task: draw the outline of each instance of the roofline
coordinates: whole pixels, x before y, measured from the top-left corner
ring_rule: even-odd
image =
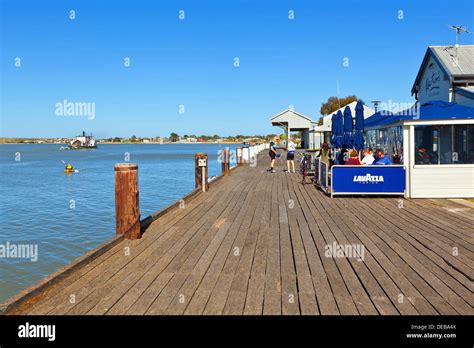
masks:
[[[416,87],[419,81],[430,56],[434,57],[433,58],[447,77],[451,76],[448,69],[446,67],[441,61],[438,57],[436,53],[437,52],[432,49],[434,47],[447,47],[445,46],[428,46],[428,47],[425,53],[423,60],[416,77],[411,90],[411,95],[413,96],[417,91],[416,92]]]
[[[474,95],[474,91],[470,91],[465,89],[462,87],[457,87],[455,90],[455,92],[459,94],[468,98],[472,98]]]
[[[313,120],[309,117],[302,114],[294,110],[288,108],[284,110],[277,114],[272,117],[271,116],[271,121],[272,120],[277,117],[281,115],[286,112],[292,112],[297,115],[302,117],[310,121],[311,122],[313,122]]]

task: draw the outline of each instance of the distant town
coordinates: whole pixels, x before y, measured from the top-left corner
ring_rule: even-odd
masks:
[[[167,143],[250,143],[267,142],[277,135],[275,134],[261,135],[245,135],[227,136],[227,137],[216,135],[180,135],[176,133],[172,133],[167,137],[138,137],[134,135],[130,137],[115,137],[98,139],[96,143],[103,144],[138,143],[162,144]],[[0,138],[0,144],[69,144],[75,137],[70,138]]]

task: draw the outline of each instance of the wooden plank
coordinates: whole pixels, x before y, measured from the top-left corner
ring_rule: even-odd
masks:
[[[186,225],[191,228],[180,230],[174,225],[168,228],[165,233],[147,234],[140,240],[135,242],[134,246],[129,248],[132,255],[128,256],[124,253],[119,254],[120,258],[115,259],[115,264],[104,266],[106,268],[96,272],[94,280],[84,279],[85,285],[77,284],[75,293],[77,299],[82,300],[86,299],[93,294],[93,297],[82,305],[80,301],[75,304],[63,303],[53,309],[52,313],[60,313],[64,311],[64,307],[68,308],[73,313],[85,313],[91,309],[91,304],[94,304],[93,298],[100,298],[100,286],[106,287],[104,280],[120,278],[121,275],[125,274],[136,267],[140,270],[144,268],[149,261],[149,256],[154,254],[159,255],[171,247],[184,234],[190,238],[193,234],[195,226],[192,225],[192,219],[186,221]],[[178,214],[185,214],[185,212],[178,212]],[[196,216],[200,216],[197,212]]]
[[[232,247],[243,220],[250,212],[251,206],[250,201],[256,197],[252,193],[258,181],[256,180],[249,183],[246,187],[246,196],[241,205],[236,210],[238,213],[225,236],[225,238],[210,266],[199,285],[186,310],[185,314],[202,314],[212,292],[226,260],[230,253],[234,253],[236,251]]]

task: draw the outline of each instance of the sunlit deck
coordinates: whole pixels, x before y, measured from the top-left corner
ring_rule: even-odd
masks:
[[[7,306],[7,313],[14,314],[280,314],[288,315],[311,314],[474,314],[473,278],[474,260],[474,208],[448,200],[405,200],[398,198],[363,198],[343,197],[331,199],[310,184],[302,185],[300,174],[285,174],[281,168],[274,174],[267,172],[267,154],[262,153],[257,167],[240,167],[211,185],[209,192],[198,194],[182,207],[173,209],[154,221],[139,240],[122,240],[101,255],[92,259],[28,299]],[[334,257],[325,255],[325,245],[343,245],[353,244],[363,248],[364,253],[355,257]]]

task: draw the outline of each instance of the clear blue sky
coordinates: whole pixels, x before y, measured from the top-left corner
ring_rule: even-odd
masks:
[[[339,96],[355,94],[369,104],[374,99],[401,102],[413,101],[410,90],[427,46],[453,44],[455,37],[448,24],[461,24],[473,30],[473,0],[441,1],[437,0],[425,1],[321,1],[317,0],[261,1],[240,0],[218,1],[98,1],[45,1],[1,0],[1,137],[70,137],[84,130],[99,137],[120,136],[167,136],[173,131],[183,134],[265,134],[280,131],[270,125],[270,117],[291,105],[298,111],[317,119],[321,103],[336,93],[339,80]],[[75,102],[94,102],[96,109],[93,121],[83,116],[55,116],[55,104],[64,100]],[[461,44],[472,44],[474,34],[461,35]],[[69,20],[69,10],[76,10],[76,20]],[[178,19],[178,10],[185,10],[185,21]],[[130,57],[131,65],[128,69],[123,64],[125,57]],[[15,67],[15,57],[21,57],[21,68]],[[288,20],[288,10],[294,10],[294,20]],[[240,67],[234,67],[234,57],[240,57]],[[349,67],[342,66],[344,57],[349,58]],[[184,114],[179,113],[180,103],[186,108]],[[403,20],[397,19],[399,10],[403,11]]]

